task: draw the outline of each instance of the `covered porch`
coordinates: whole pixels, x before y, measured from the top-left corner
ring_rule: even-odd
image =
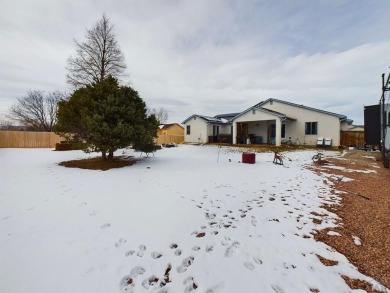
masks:
[[[235,122],[233,128],[233,144],[265,144],[279,146],[283,143],[287,142],[291,142],[291,135],[294,124],[294,121],[286,119],[284,120],[278,118],[274,119],[265,120],[249,121],[245,121]]]

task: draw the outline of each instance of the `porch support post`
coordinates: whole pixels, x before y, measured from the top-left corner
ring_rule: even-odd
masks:
[[[275,146],[281,146],[281,124],[282,124],[280,119],[278,118],[276,119],[275,132]]]
[[[237,122],[233,122],[232,125],[233,130],[232,131],[232,144],[237,144]]]

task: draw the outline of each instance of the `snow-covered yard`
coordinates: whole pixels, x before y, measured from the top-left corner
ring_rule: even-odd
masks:
[[[303,167],[311,162],[314,151],[290,152],[284,166],[272,164],[273,153],[256,153],[256,164],[241,164],[241,153],[231,148],[183,145],[178,147],[159,150],[154,157],[142,158],[133,166],[105,171],[97,171],[67,168],[56,165],[61,161],[89,157],[80,151],[56,152],[49,149],[0,149],[0,292],[209,292],[279,292],[352,292],[340,275],[363,279],[375,284],[371,278],[364,276],[340,254],[321,242],[316,242],[310,233],[315,229],[334,226],[334,215],[319,207],[325,202],[338,202],[328,186],[323,182],[325,178]],[[339,262],[334,266],[324,266],[316,255]],[[315,224],[316,213],[327,215],[321,224]],[[139,154],[126,149],[125,153],[139,158]],[[338,156],[339,152],[327,152],[326,156]]]

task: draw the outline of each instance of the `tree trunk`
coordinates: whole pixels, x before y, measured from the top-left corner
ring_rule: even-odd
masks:
[[[106,152],[104,151],[100,152],[102,153],[102,158],[105,162],[107,159]]]
[[[108,160],[112,161],[114,157],[113,155],[113,151],[109,151],[108,156]]]

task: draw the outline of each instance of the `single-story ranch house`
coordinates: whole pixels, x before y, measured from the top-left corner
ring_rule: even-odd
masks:
[[[343,115],[285,101],[271,98],[261,102],[239,113],[222,114],[211,117],[193,114],[181,123],[185,126],[185,134],[184,141],[188,143],[223,142],[237,144],[272,144],[279,146],[283,143],[287,143],[301,145],[323,145],[337,147],[340,145],[340,131],[354,122]]]

